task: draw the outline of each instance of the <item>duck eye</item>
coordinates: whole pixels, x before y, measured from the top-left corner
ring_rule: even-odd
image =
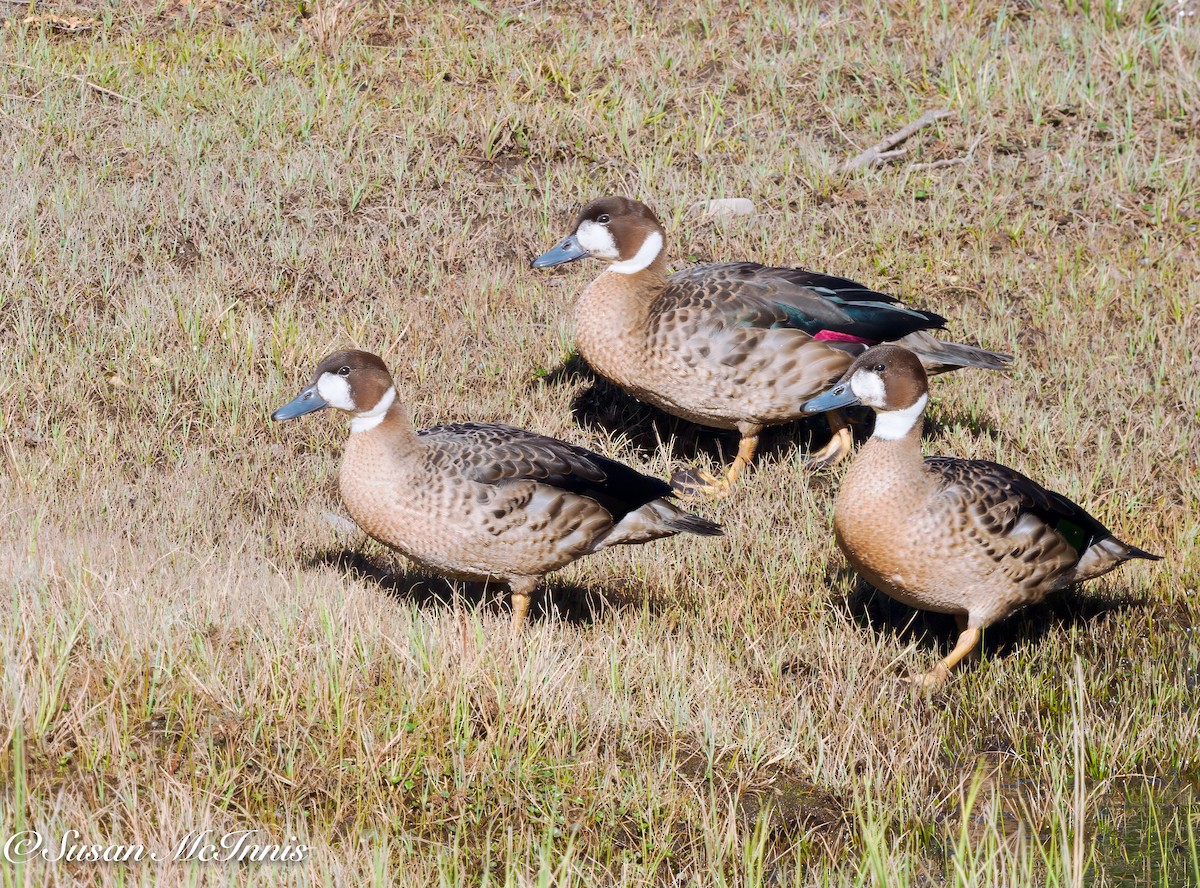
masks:
[[[346,377],[350,374],[351,370],[348,366],[342,366],[337,372],[339,376]]]
[[[598,216],[597,221],[600,224],[604,225],[608,224],[611,220],[610,214],[605,213]]]
[[[877,373],[882,373],[886,370],[886,366],[882,363],[874,365],[873,371]]]

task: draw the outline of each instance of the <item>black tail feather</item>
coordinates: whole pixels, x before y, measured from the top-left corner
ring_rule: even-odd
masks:
[[[677,516],[672,516],[669,522],[670,528],[679,532],[691,533],[702,536],[722,536],[724,531],[721,525],[696,515],[681,511]]]
[[[1163,560],[1163,556],[1155,555],[1130,544],[1122,542],[1122,544],[1127,550],[1125,557],[1127,559],[1143,559],[1153,561]]]

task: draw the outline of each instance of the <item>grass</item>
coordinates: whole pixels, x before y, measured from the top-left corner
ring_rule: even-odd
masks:
[[[1171,3],[794,4],[779,2],[356,4],[324,5],[157,2],[87,6],[54,8],[91,24],[68,32],[36,20],[41,4],[0,6],[0,448],[1,653],[0,828],[172,849],[188,832],[252,828],[311,846],[302,864],[25,864],[0,869],[2,884],[973,885],[1200,884],[1194,785],[1200,774],[1198,544],[1200,225],[1200,30]],[[839,470],[811,475],[799,459],[819,423],[777,431],[735,496],[707,511],[727,526],[723,541],[683,539],[597,555],[558,573],[530,628],[510,640],[503,606],[409,573],[401,558],[327,524],[344,428],[325,418],[275,427],[266,416],[296,393],[317,359],[339,345],[367,347],[388,359],[418,422],[501,419],[600,449],[657,474],[728,455],[734,439],[664,418],[588,378],[571,359],[571,302],[596,266],[535,274],[527,261],[563,235],[577,206],[605,192],[638,195],[661,211],[678,263],[746,257],[846,274],[948,316],[953,336],[1017,354],[1011,376],[960,372],[936,383],[928,451],[1001,460],[1084,503],[1122,537],[1168,558],[1127,568],[989,630],[982,655],[930,701],[912,697],[895,676],[931,665],[952,639],[952,621],[914,613],[862,589],[834,547],[828,525]],[[846,176],[840,162],[934,106],[956,115],[912,138],[903,162]],[[723,223],[687,215],[688,204],[706,197],[751,197],[759,213]],[[971,164],[914,172],[907,165],[962,155],[979,138]]]

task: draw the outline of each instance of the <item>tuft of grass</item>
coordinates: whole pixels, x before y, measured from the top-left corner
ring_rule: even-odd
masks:
[[[299,865],[52,865],[36,860],[0,872],[4,885],[88,882],[587,885],[1177,885],[1200,879],[1196,837],[1198,614],[1200,357],[1194,333],[1200,302],[1200,33],[1152,4],[963,4],[619,3],[606,12],[563,2],[400,3],[384,4],[87,3],[60,11],[93,24],[70,32],[26,19],[25,6],[0,6],[0,352],[9,360],[0,380],[0,655],[0,836],[28,829],[170,850],[189,832],[258,829],[264,841],[302,840],[312,850]],[[858,279],[949,317],[951,336],[1017,354],[1010,376],[963,372],[937,382],[928,451],[1000,460],[1084,503],[1119,535],[1167,559],[1132,566],[990,629],[981,655],[932,700],[914,699],[894,677],[935,661],[954,625],[871,594],[845,568],[828,528],[839,471],[810,474],[798,455],[824,433],[818,422],[772,431],[735,497],[710,509],[728,530],[722,541],[676,540],[593,556],[555,575],[528,631],[510,639],[499,600],[415,574],[381,547],[329,525],[343,429],[319,419],[282,428],[266,421],[327,351],[350,344],[384,354],[419,422],[501,419],[596,448],[657,474],[729,458],[731,438],[659,415],[590,377],[572,356],[571,303],[596,267],[533,275],[527,261],[562,236],[576,207],[601,193],[631,193],[662,213],[678,264],[729,258],[802,265]],[[932,106],[956,115],[910,139],[907,162],[845,176],[841,162]],[[750,197],[759,215],[723,222],[687,216],[687,206],[708,197]],[[961,157],[975,144],[970,164],[913,170],[906,164]]]

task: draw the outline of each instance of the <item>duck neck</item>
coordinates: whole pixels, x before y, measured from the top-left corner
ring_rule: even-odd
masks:
[[[635,372],[643,349],[647,319],[651,303],[662,291],[666,283],[666,261],[661,252],[646,268],[629,273],[607,269],[587,287],[575,307],[576,338],[581,355],[602,375],[619,382],[615,375]]]
[[[416,433],[403,407],[394,399],[375,416],[359,415],[353,419],[359,428],[352,429],[345,446],[338,481],[343,503],[359,527],[372,536],[386,536],[392,512],[405,498],[421,469],[420,450],[424,445]]]
[[[594,284],[602,284],[604,288],[622,296],[626,299],[647,305],[651,299],[655,297],[665,284],[666,278],[666,259],[664,251],[660,251],[649,264],[636,270],[622,270],[623,263],[613,263],[597,278]]]
[[[898,458],[919,466],[921,462],[921,440],[924,418],[924,411],[929,397],[923,393],[915,403],[906,408],[887,411],[877,411],[875,428],[867,445],[873,453],[882,454],[887,453],[893,460]]]
[[[395,387],[388,390],[375,408],[357,415],[351,420],[350,427],[351,432],[349,445],[376,447],[385,445],[394,450],[404,450],[416,445],[419,440],[405,409],[396,397]]]

